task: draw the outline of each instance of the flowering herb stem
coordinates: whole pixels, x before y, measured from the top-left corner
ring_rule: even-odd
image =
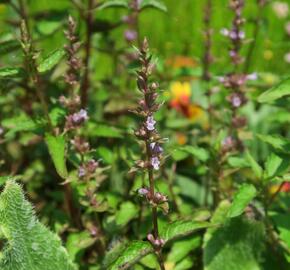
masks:
[[[87,107],[88,97],[88,93],[90,86],[89,69],[89,65],[91,54],[92,41],[93,27],[93,15],[92,10],[94,2],[93,0],[88,0],[88,3],[86,15],[86,39],[85,46],[84,67],[84,71],[83,80],[81,86],[81,103],[83,107]]]

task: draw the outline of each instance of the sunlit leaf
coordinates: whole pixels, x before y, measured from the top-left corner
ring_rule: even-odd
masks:
[[[41,62],[38,66],[38,72],[43,73],[44,73],[51,70],[53,68],[59,63],[64,56],[65,54],[65,50],[63,49],[60,49],[56,50],[50,54],[44,59]]]
[[[235,217],[241,215],[247,206],[252,200],[256,195],[257,193],[256,189],[253,185],[249,184],[244,184],[240,186],[239,190],[235,193],[232,205],[231,206],[227,215],[229,217]]]

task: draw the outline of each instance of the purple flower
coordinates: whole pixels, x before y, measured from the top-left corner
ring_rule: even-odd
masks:
[[[139,189],[138,190],[138,194],[142,196],[144,196],[148,194],[149,192],[150,191],[146,188],[141,188]]]
[[[73,114],[72,117],[72,121],[76,124],[78,124],[83,122],[87,120],[88,119],[88,115],[86,110],[82,109],[78,112]]]
[[[238,36],[240,39],[244,39],[245,37],[245,32],[243,31],[239,31]]]
[[[156,122],[153,117],[154,116],[148,116],[146,122],[146,126],[147,130],[152,131],[156,128],[155,127]]]
[[[131,42],[137,39],[137,32],[133,30],[126,30],[124,34],[125,38],[128,42]]]
[[[84,167],[80,166],[78,170],[78,177],[81,178],[85,176],[86,175],[86,171]]]
[[[163,152],[163,148],[157,143],[156,142],[152,142],[151,144],[150,142],[150,147],[154,154],[161,154]]]
[[[236,95],[234,97],[233,95],[231,102],[234,107],[240,107],[242,103],[242,101],[240,97]]]
[[[151,160],[151,164],[155,170],[159,170],[160,162],[158,158],[159,157],[152,157]]]

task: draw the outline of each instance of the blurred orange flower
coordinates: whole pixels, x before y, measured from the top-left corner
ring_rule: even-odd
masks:
[[[285,182],[280,190],[280,192],[290,192],[290,182]],[[281,185],[272,185],[269,190],[270,193],[273,194],[277,192],[279,190],[280,186]]]

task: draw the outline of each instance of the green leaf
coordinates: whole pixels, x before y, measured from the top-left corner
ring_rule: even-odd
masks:
[[[276,213],[271,216],[271,219],[273,219],[275,224],[277,227],[279,234],[279,238],[286,243],[289,249],[290,247],[290,222],[289,215],[287,214],[280,214]]]
[[[156,0],[145,0],[141,1],[141,9],[150,8],[154,8],[160,10],[164,12],[167,12],[167,8],[165,4],[163,2]]]
[[[256,176],[256,177],[260,179],[261,178],[263,174],[263,170],[260,166],[255,160],[249,151],[245,151],[247,152],[245,153],[247,161],[249,162],[252,169]]]
[[[138,208],[136,205],[129,201],[122,203],[120,209],[116,214],[116,224],[119,226],[123,226],[127,224],[130,220],[137,216],[138,212]]]
[[[48,133],[47,133],[45,137],[46,144],[47,144],[50,155],[52,159],[57,172],[63,179],[66,179],[68,175],[66,164],[66,156],[65,158],[66,144],[65,137],[63,136],[54,136]]]
[[[166,225],[163,229],[160,234],[161,238],[165,240],[165,242],[166,242],[189,235],[198,230],[206,228],[211,225],[210,224],[209,222],[189,221],[190,220],[186,221],[179,220],[167,225]]]
[[[275,153],[270,153],[265,163],[265,173],[266,178],[271,179],[277,176],[279,176],[281,175],[288,170],[290,164],[290,160],[288,156],[280,154],[279,155]]]
[[[93,137],[97,137],[114,138],[121,138],[123,137],[122,132],[121,130],[111,126],[103,124],[91,123],[89,123],[88,126],[88,132],[89,136]]]
[[[109,270],[123,270],[128,269],[142,258],[147,255],[151,253],[153,253],[153,249],[150,243],[146,241],[133,241],[129,243],[125,249],[121,254],[109,268]]]
[[[92,237],[88,231],[81,231],[83,232],[78,232],[69,234],[66,244],[66,246],[68,253],[73,260],[77,262],[76,258],[82,256],[86,248],[87,248],[91,246],[95,243],[96,239],[92,238]]]
[[[39,73],[44,73],[51,70],[53,68],[57,65],[64,56],[66,53],[64,49],[59,49],[54,51],[50,54],[44,59],[43,60],[38,66],[38,68],[37,68]]]
[[[230,219],[224,226],[208,230],[205,236],[205,240],[203,257],[204,265],[204,270],[244,270],[249,269],[254,270],[258,270],[262,269],[260,265],[261,256],[264,249],[265,239],[265,230],[262,222],[250,221],[242,217],[239,217],[234,219]]]
[[[108,8],[117,8],[115,7],[122,8],[128,8],[129,6],[128,7],[128,2],[125,0],[108,0],[106,1],[99,6],[98,9],[101,10]]]
[[[268,144],[274,148],[275,150],[288,154],[290,153],[290,140],[282,137],[279,135],[267,135],[257,134],[256,136],[262,141]]]
[[[22,68],[13,68],[7,67],[9,68],[1,68],[0,71],[0,79],[3,78],[20,78],[24,76],[25,72]]]
[[[240,186],[239,190],[235,193],[234,197],[233,202],[227,214],[227,216],[231,218],[241,215],[247,206],[252,200],[255,196],[256,196],[257,192],[256,188],[251,184],[244,184]]]
[[[19,185],[13,181],[8,181],[3,192],[0,196],[0,230],[7,241],[4,246],[0,259],[0,270],[50,270],[75,270],[76,268],[70,260],[66,250],[62,247],[60,239],[39,222],[36,217],[32,207],[28,201],[26,201],[20,185]]]
[[[286,96],[289,96],[290,94],[290,78],[288,78],[284,80],[277,85],[273,87],[267,91],[263,93],[258,97],[258,101],[262,103],[275,101],[276,100]]]
[[[4,55],[12,52],[16,50],[21,48],[21,45],[19,41],[17,40],[6,40],[8,41],[4,41],[0,43],[0,55]]]
[[[209,157],[209,153],[203,148],[198,147],[189,145],[187,145],[179,149],[183,150],[188,153],[192,155],[198,159],[202,161],[207,161]]]

